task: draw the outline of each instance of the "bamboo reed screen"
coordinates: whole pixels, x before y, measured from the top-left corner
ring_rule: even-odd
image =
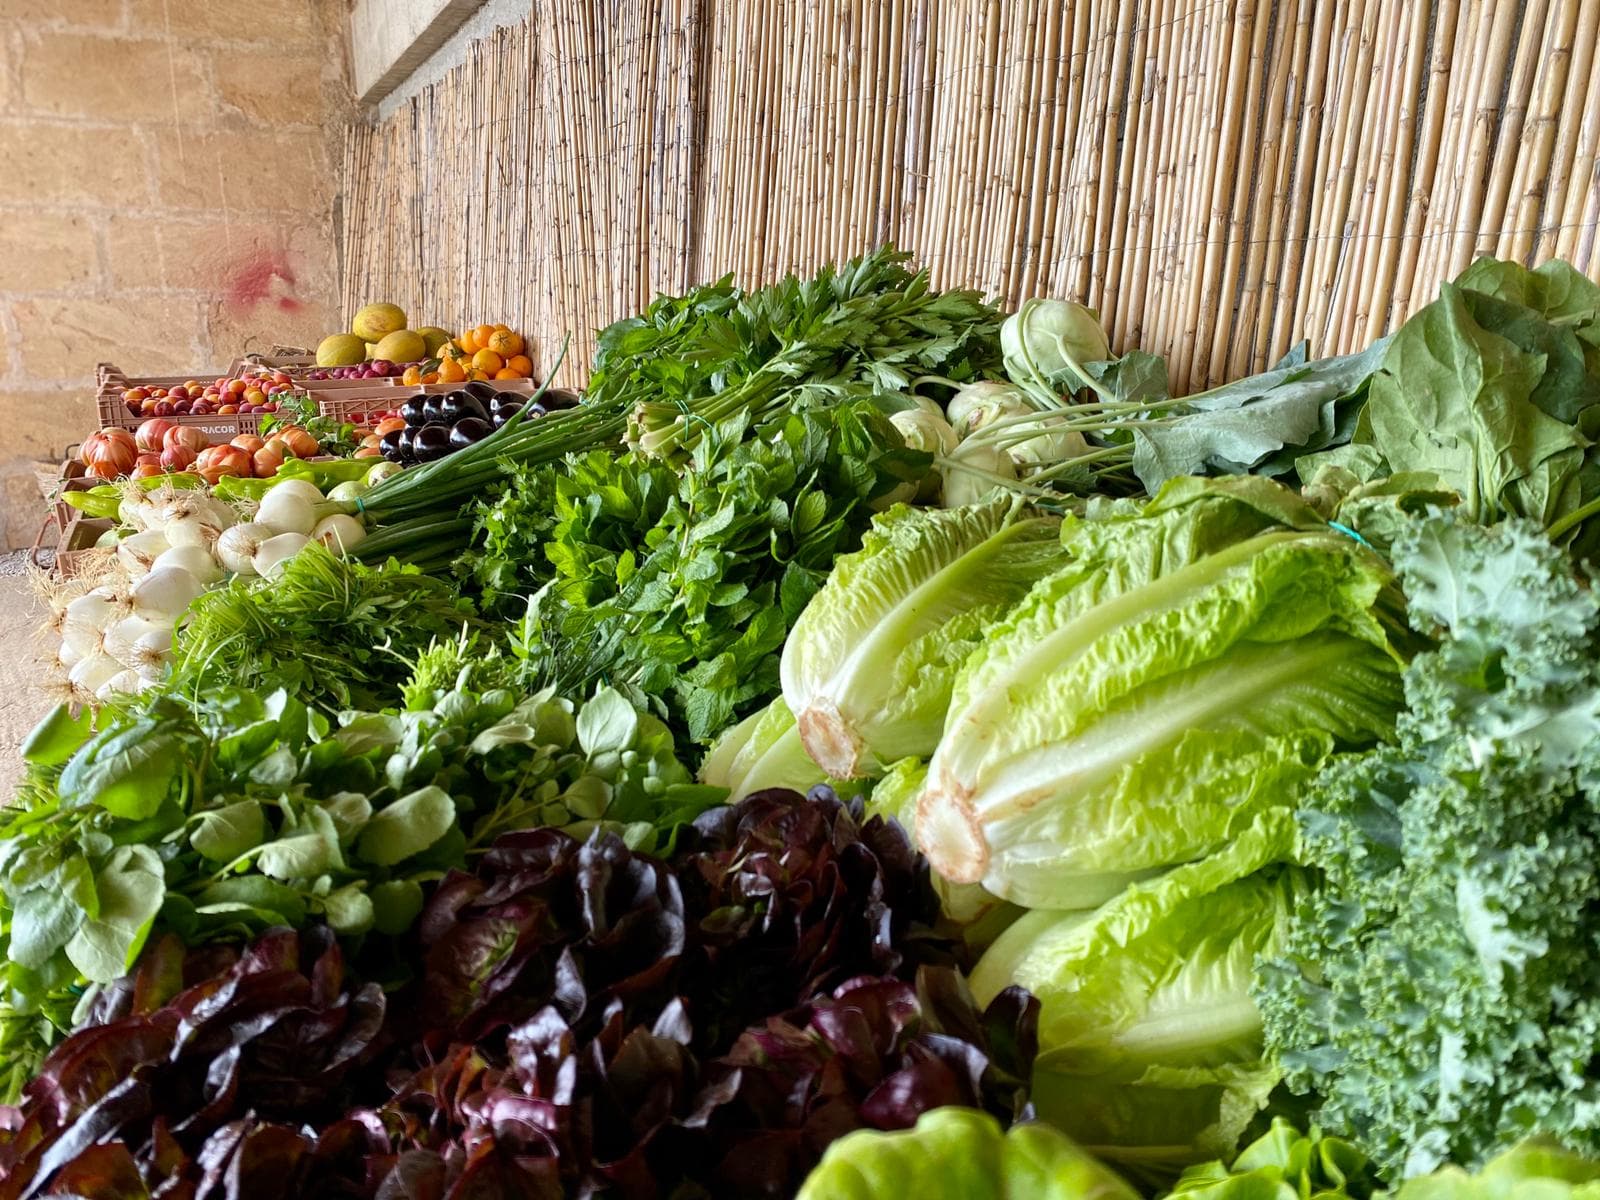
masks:
[[[1037,293],[1076,298],[1099,309],[1119,350],[1137,345],[1169,356],[1175,386],[1188,389],[1260,368],[1304,336],[1317,354],[1355,348],[1395,324],[1479,253],[1533,261],[1559,255],[1595,273],[1600,123],[1600,4],[1585,0],[834,0],[533,0],[529,21],[475,44],[466,62],[382,123],[350,129],[344,165],[343,304],[388,298],[432,324],[505,320],[529,331],[547,355],[568,329],[576,338],[565,382],[581,382],[597,328],[642,308],[653,296],[725,274],[756,284],[893,240],[931,268],[937,284],[977,286],[1010,302]]]

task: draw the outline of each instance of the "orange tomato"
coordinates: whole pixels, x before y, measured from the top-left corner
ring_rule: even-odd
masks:
[[[474,354],[471,365],[487,375],[492,375],[504,367],[505,363],[501,355],[490,349],[483,349]]]
[[[380,457],[382,453],[381,449],[375,446],[362,446],[355,451],[352,457],[359,458]]]
[[[403,418],[393,417],[379,422],[375,427],[373,432],[380,437],[390,432],[405,428],[406,423]]]
[[[531,378],[533,366],[530,358],[525,354],[518,353],[508,358],[506,362],[506,367],[517,372],[520,377]]]
[[[499,355],[505,360],[521,353],[524,348],[524,339],[518,334],[506,329],[498,329],[490,335],[487,345],[489,350]]]
[[[236,436],[231,440],[231,444],[252,453],[262,448],[265,443],[261,437],[255,434],[241,434]]]

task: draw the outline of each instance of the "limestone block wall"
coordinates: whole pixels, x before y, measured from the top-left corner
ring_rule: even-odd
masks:
[[[344,0],[4,0],[0,5],[0,549],[31,543],[42,512],[34,492],[31,461],[56,458],[94,428],[93,369],[97,361],[113,361],[133,374],[225,367],[251,341],[305,343],[338,324],[335,225],[337,141],[351,111]]]

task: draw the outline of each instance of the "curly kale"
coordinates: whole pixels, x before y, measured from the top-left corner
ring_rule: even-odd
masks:
[[[1488,530],[1435,514],[1402,535],[1393,550],[1417,626],[1438,632],[1438,648],[1415,658],[1405,675],[1408,708],[1398,724],[1399,744],[1339,761],[1320,774],[1302,812],[1306,859],[1326,872],[1324,887],[1297,913],[1284,959],[1263,966],[1258,991],[1270,1045],[1296,1090],[1320,1093],[1322,1128],[1357,1141],[1391,1176],[1423,1174],[1447,1160],[1473,1168],[1532,1133],[1550,1133],[1589,1155],[1600,1153],[1600,795],[1600,601],[1573,576],[1570,561],[1530,522],[1509,522]]]

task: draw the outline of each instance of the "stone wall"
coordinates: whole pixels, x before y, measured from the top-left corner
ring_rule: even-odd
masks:
[[[94,428],[93,364],[110,360],[134,375],[223,368],[241,351],[278,341],[305,345],[339,324],[334,210],[341,129],[352,116],[343,0],[3,0],[0,4],[0,549],[31,542],[41,517],[30,461],[55,458]]]

